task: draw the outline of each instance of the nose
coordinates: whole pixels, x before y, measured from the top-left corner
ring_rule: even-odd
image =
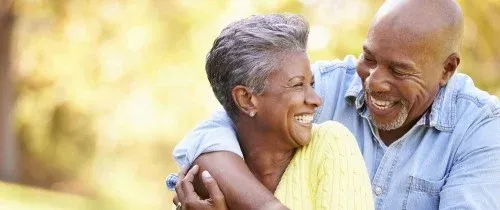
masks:
[[[390,85],[387,79],[391,76],[389,75],[388,75],[387,71],[379,65],[376,65],[378,66],[369,70],[369,74],[366,78],[365,83],[365,88],[368,88],[370,91],[375,92],[386,92],[390,91]]]
[[[309,105],[313,105],[316,108],[321,106],[322,104],[322,99],[316,93],[312,87],[309,87],[306,93],[305,102],[305,103]]]

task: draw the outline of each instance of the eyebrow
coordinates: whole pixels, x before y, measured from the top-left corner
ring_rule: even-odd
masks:
[[[414,70],[416,69],[414,63],[412,62],[405,62],[395,61],[391,61],[389,62],[390,66],[393,66],[401,68],[410,70]],[[371,51],[364,45],[363,48],[363,50],[366,54],[373,55]]]
[[[298,78],[302,80],[305,80],[306,78],[305,76],[301,75],[296,75],[298,76],[294,76],[288,80],[288,83],[292,81],[293,79]],[[313,73],[311,76],[311,80],[314,84],[315,81],[315,77]]]
[[[304,80],[305,78],[306,77],[302,75],[299,75],[291,77],[288,81],[289,82],[296,78],[298,78]]]
[[[390,65],[393,66],[405,69],[411,70],[415,70],[417,68],[415,68],[413,63],[400,62],[396,61],[392,61],[391,60]]]
[[[367,45],[363,45],[363,51],[368,54],[371,55],[372,55],[372,52],[365,46]]]

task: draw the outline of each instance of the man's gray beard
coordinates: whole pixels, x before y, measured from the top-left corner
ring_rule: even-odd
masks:
[[[371,114],[371,112],[369,116],[370,120],[374,126],[378,129],[385,131],[389,131],[397,129],[401,127],[406,120],[408,116],[408,102],[405,100],[401,100],[399,104],[395,105],[396,106],[402,106],[402,109],[398,114],[394,120],[388,123],[380,123],[375,120]],[[365,103],[368,103],[368,100],[367,100],[369,89],[368,90],[364,95],[365,101]]]
[[[393,121],[386,123],[380,123],[373,119],[372,115],[369,116],[371,121],[376,128],[385,131],[389,131],[397,129],[401,127],[406,120],[408,116],[408,114],[407,103],[404,101],[402,101],[402,103],[397,105],[402,106],[402,110],[401,110]]]

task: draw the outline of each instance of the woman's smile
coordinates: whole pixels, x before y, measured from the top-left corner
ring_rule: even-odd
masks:
[[[312,113],[306,113],[304,114],[300,114],[296,115],[293,117],[297,123],[303,126],[310,127],[312,126],[312,123],[314,114]]]

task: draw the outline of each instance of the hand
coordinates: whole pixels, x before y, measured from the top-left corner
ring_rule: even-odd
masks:
[[[210,198],[208,199],[202,200],[195,191],[193,185],[193,181],[199,169],[198,165],[194,165],[186,174],[187,169],[182,170],[179,174],[179,181],[176,186],[176,196],[174,199],[174,205],[178,206],[180,201],[181,209],[186,210],[196,209],[197,210],[228,210],[225,199],[223,194],[219,188],[216,180],[212,177],[208,171],[202,171],[202,181],[209,194]]]

